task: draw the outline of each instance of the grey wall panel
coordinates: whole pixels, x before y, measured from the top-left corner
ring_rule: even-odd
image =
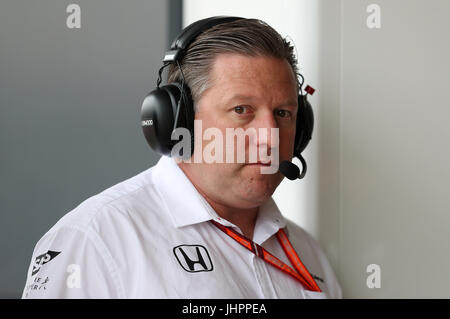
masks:
[[[81,29],[69,29],[66,25],[66,7],[70,2],[46,0],[42,1],[1,1],[0,6],[0,244],[4,258],[0,266],[0,297],[19,297],[23,289],[32,251],[37,240],[62,216],[87,198],[120,181],[132,176],[153,165],[159,157],[147,145],[139,127],[139,112],[143,97],[155,86],[157,72],[168,41],[168,2],[135,0],[131,1],[75,1],[81,7]]]

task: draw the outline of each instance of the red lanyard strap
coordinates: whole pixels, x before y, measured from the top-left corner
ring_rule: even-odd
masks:
[[[243,246],[268,263],[293,277],[297,280],[308,290],[320,292],[321,291],[317,284],[307,269],[303,264],[295,251],[283,229],[281,229],[276,233],[277,238],[285,253],[294,267],[295,270],[274,256],[261,246],[230,228],[223,225],[211,219],[212,223],[226,234]]]

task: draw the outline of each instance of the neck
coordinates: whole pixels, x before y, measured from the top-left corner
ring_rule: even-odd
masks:
[[[225,219],[230,222],[239,227],[245,237],[253,240],[253,235],[257,217],[259,208],[258,207],[249,209],[242,209],[231,207],[225,206],[221,204],[216,203],[208,199],[208,197],[203,194],[203,196],[208,202],[215,211],[221,218]]]
[[[259,207],[245,208],[238,208],[227,205],[218,200],[214,199],[214,196],[210,196],[199,187],[198,183],[193,182],[196,180],[191,175],[191,173],[183,163],[180,163],[179,166],[186,176],[192,183],[197,190],[210,205],[219,216],[224,219],[232,223],[238,227],[242,232],[245,237],[252,239],[257,216],[258,215]]]

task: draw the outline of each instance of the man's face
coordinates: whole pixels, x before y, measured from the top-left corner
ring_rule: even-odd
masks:
[[[202,95],[197,104],[196,120],[202,120],[202,133],[209,128],[216,128],[222,131],[224,163],[193,163],[182,163],[180,166],[200,192],[211,200],[226,206],[244,209],[258,207],[271,196],[283,178],[279,172],[272,174],[261,174],[261,165],[254,163],[250,164],[248,151],[250,147],[267,147],[266,155],[271,154],[271,148],[278,146],[279,162],[292,159],[296,126],[297,102],[296,79],[287,61],[269,57],[250,57],[238,54],[219,54],[214,62],[210,76],[211,85]],[[245,163],[239,163],[237,159],[237,144],[235,139],[234,148],[234,163],[226,163],[225,156],[227,145],[225,137],[227,128],[232,129],[242,128],[244,130],[253,129],[258,133],[255,140],[251,141],[247,138],[245,145]],[[205,140],[196,136],[196,141],[194,147],[194,156],[203,157],[205,149],[212,140]],[[271,144],[271,129],[278,129],[279,143]],[[263,128],[267,134],[266,140],[262,139],[260,133]],[[258,161],[264,161],[258,154]]]

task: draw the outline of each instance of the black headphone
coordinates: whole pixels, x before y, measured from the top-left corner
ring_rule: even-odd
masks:
[[[190,158],[194,151],[194,111],[192,98],[189,87],[185,83],[180,64],[188,47],[200,33],[217,25],[242,19],[241,17],[215,16],[194,22],[181,31],[172,44],[170,50],[166,52],[163,61],[163,65],[160,69],[156,89],[150,92],[143,101],[141,112],[141,125],[145,138],[153,150],[162,155],[171,155],[172,147],[180,141],[171,139],[172,131],[176,128],[184,127],[190,132],[191,140],[191,154],[179,154],[184,158]],[[299,178],[303,177],[306,172],[306,163],[301,154],[308,144],[311,138],[314,124],[313,110],[307,99],[307,95],[302,94],[303,77],[300,73],[301,80],[300,87],[300,93],[298,97],[298,109],[296,125],[296,132],[293,155],[299,158],[303,165],[303,170]],[[160,87],[161,75],[164,68],[171,64],[175,64],[179,67],[183,80],[182,82],[173,82]]]

